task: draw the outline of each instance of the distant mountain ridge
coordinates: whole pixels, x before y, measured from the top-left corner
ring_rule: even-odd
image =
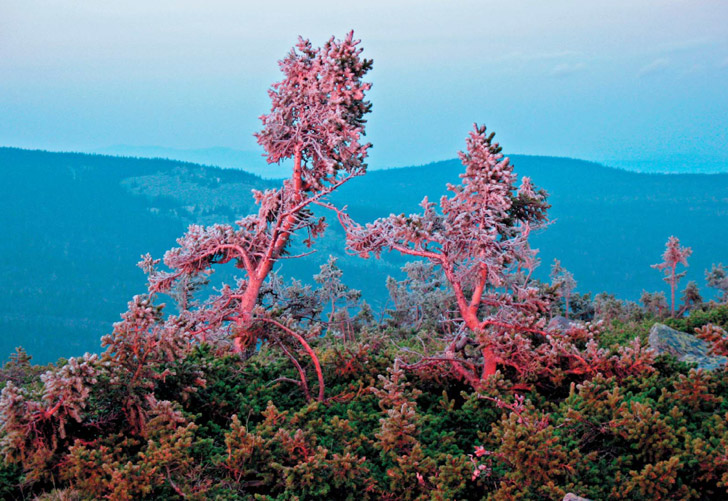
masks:
[[[259,150],[253,151],[222,147],[191,149],[184,149],[154,146],[116,145],[92,150],[89,153],[144,158],[158,158],[185,161],[205,165],[241,169],[255,174],[266,179],[281,179],[289,176],[292,170],[291,162],[280,165],[268,164]],[[703,174],[728,173],[728,157],[717,155],[699,155],[671,154],[661,158],[628,159],[617,157],[596,163],[606,166],[638,173]],[[374,165],[370,170],[380,170],[391,166]],[[569,157],[549,157],[570,160],[580,160]],[[531,156],[524,154],[516,154],[517,157]]]
[[[179,149],[155,146],[143,146],[117,145],[108,147],[95,149],[92,153],[107,155],[142,158],[154,158],[175,160],[203,165],[238,169],[246,171],[266,179],[281,179],[289,176],[293,167],[288,163],[269,165],[260,151],[251,151],[220,147],[193,149]]]
[[[177,161],[0,148],[0,223],[6,231],[0,245],[0,355],[5,356],[21,343],[41,362],[98,349],[98,337],[108,332],[133,295],[144,291],[144,276],[134,265],[146,251],[159,258],[192,223],[231,222],[255,209],[249,190],[277,186],[279,181],[266,180],[239,170],[208,167]],[[561,158],[512,155],[517,174],[529,176],[550,193],[552,225],[532,238],[543,261],[538,277],[547,278],[552,259],[557,256],[579,281],[578,292],[608,290],[624,298],[637,299],[642,290],[666,290],[660,274],[649,266],[659,261],[667,237],[673,234],[693,249],[688,276],[703,285],[703,271],[714,262],[728,262],[728,241],[720,232],[728,226],[728,175],[644,175],[606,167],[594,163]],[[463,168],[456,159],[417,167],[375,170],[344,185],[332,198],[362,222],[393,213],[415,213],[424,195],[436,201],[445,191],[445,183],[456,183]],[[338,256],[348,285],[363,290],[366,299],[378,307],[386,300],[385,276],[396,275],[404,260],[391,253],[381,261],[365,260],[345,254],[342,230],[334,223],[316,245],[317,253],[302,259],[282,261],[277,267],[286,276],[308,281],[330,254]]]

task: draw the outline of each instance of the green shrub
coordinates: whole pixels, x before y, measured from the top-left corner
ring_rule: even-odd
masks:
[[[569,491],[593,499],[716,499],[728,496],[728,372],[695,371],[667,356],[657,357],[654,372],[608,377],[599,375],[551,381],[521,390],[499,372],[477,391],[445,372],[404,370],[396,360],[403,352],[379,332],[359,332],[357,343],[321,338],[314,343],[326,377],[327,391],[324,402],[306,401],[295,370],[281,352],[262,347],[252,359],[221,355],[209,345],[194,346],[170,359],[158,358],[140,380],[129,377],[126,367],[104,358],[86,358],[87,370],[73,360],[43,376],[44,385],[35,377],[17,377],[3,394],[4,414],[14,408],[14,422],[5,414],[0,439],[6,461],[0,472],[1,499],[55,498],[72,495],[79,499],[257,499],[264,500],[313,499],[558,499]],[[33,409],[46,409],[42,395],[62,394],[46,386],[73,376],[75,407],[68,409],[62,425],[54,413],[45,420],[34,419]],[[639,336],[644,325],[615,324],[601,335],[610,340]],[[42,435],[15,433],[12,422],[21,427],[32,423]],[[405,334],[398,342],[415,350],[420,342]]]

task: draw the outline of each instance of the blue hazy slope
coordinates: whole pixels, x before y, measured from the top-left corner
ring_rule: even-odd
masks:
[[[210,168],[176,161],[34,151],[0,147],[0,223],[6,231],[0,245],[0,355],[5,356],[21,343],[40,362],[97,349],[99,337],[108,332],[131,296],[144,291],[144,276],[135,265],[143,252],[160,258],[191,223],[231,222],[254,209],[249,189],[270,187],[278,184],[239,170]],[[579,281],[579,292],[606,290],[624,298],[637,299],[642,290],[664,290],[660,274],[649,266],[658,261],[668,235],[674,234],[694,249],[688,276],[702,284],[704,270],[716,261],[728,262],[728,175],[656,175],[631,173],[573,159],[513,155],[516,172],[529,176],[550,193],[552,225],[533,238],[543,260],[540,276],[546,278],[551,260],[557,256]],[[435,200],[444,193],[446,182],[457,182],[462,165],[455,160],[415,167],[374,171],[343,186],[334,200],[347,205],[354,218],[365,221],[394,212],[414,212],[425,194]],[[334,225],[316,245],[318,252],[303,259],[284,261],[278,268],[286,275],[309,281],[329,254],[339,256],[345,279],[351,286],[362,289],[368,301],[379,307],[386,299],[385,276],[396,273],[404,261],[392,253],[379,262],[345,255],[341,230]]]

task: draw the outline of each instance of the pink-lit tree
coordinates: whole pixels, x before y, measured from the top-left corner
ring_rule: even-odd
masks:
[[[466,170],[459,185],[448,185],[449,195],[441,198],[438,206],[425,198],[421,204],[423,211],[418,214],[389,216],[362,226],[339,211],[339,218],[346,230],[348,249],[366,258],[373,254],[378,257],[386,250],[427,260],[442,271],[454,294],[456,313],[447,316],[454,319],[457,330],[441,334],[442,352],[434,355],[422,353],[419,360],[401,367],[412,369],[443,367],[471,386],[479,389],[500,367],[513,375],[513,389],[531,388],[533,384],[561,384],[565,377],[592,377],[597,374],[619,377],[651,370],[652,353],[642,348],[639,339],[613,353],[598,346],[599,325],[575,323],[565,330],[546,328],[546,313],[550,307],[547,297],[540,292],[530,275],[538,263],[535,250],[530,249],[528,237],[532,229],[545,225],[547,205],[545,192],[534,188],[530,180],[524,177],[518,187],[510,161],[502,155],[500,146],[492,141],[495,134],[486,135],[485,127],[476,126],[466,141],[467,150],[459,155]]]
[[[671,295],[671,316],[675,316],[675,298],[678,282],[685,276],[686,272],[677,273],[676,269],[679,264],[688,267],[687,259],[692,253],[691,247],[682,247],[678,238],[670,236],[666,244],[666,248],[662,256],[663,262],[651,266],[662,271],[665,275],[664,280],[670,285]]]
[[[321,303],[327,305],[330,309],[327,322],[327,333],[339,333],[345,340],[353,339],[352,324],[348,308],[355,307],[361,298],[361,291],[350,289],[342,280],[343,272],[337,265],[337,258],[330,256],[325,264],[320,266],[320,273],[313,277],[318,286],[316,294]]]
[[[441,360],[449,363],[457,374],[474,385],[487,376],[494,374],[499,363],[509,363],[502,337],[505,332],[543,332],[543,313],[547,306],[535,287],[530,286],[530,276],[537,263],[535,252],[528,246],[528,236],[532,228],[545,222],[545,193],[534,189],[529,179],[524,177],[518,189],[510,161],[500,153],[501,149],[484,127],[476,126],[466,141],[468,151],[459,153],[466,170],[459,185],[448,185],[450,196],[442,196],[438,207],[426,198],[422,202],[423,213],[408,215],[393,215],[362,226],[345,217],[341,218],[347,231],[348,249],[364,257],[373,254],[378,257],[383,250],[393,250],[409,256],[426,259],[442,269],[454,293],[463,328],[447,345]],[[468,345],[477,345],[478,359],[463,356]]]
[[[319,398],[323,397],[323,378],[316,356],[304,337],[283,321],[267,316],[259,301],[260,288],[276,262],[283,257],[294,233],[305,233],[308,246],[325,229],[324,219],[313,216],[311,207],[344,183],[366,172],[365,160],[370,144],[362,142],[365,121],[363,117],[372,109],[364,94],[372,85],[362,80],[373,64],[360,56],[362,51],[351,32],[342,40],[330,39],[319,49],[300,37],[296,46],[279,64],[285,77],[268,91],[273,104],[270,113],[260,117],[264,127],[256,135],[257,141],[265,150],[269,164],[293,158],[293,175],[279,188],[253,192],[259,213],[242,218],[233,225],[218,224],[207,227],[192,225],[175,248],[165,253],[164,262],[170,271],[157,271],[157,262],[147,255],[141,265],[149,274],[149,294],[174,293],[181,310],[180,317],[186,329],[204,340],[231,339],[236,353],[255,346],[261,336],[280,345],[299,370],[303,387],[307,391],[304,372],[286,343],[296,339],[313,360],[319,380]],[[234,286],[226,285],[204,303],[195,302],[193,293],[212,271],[214,265],[232,262],[245,273]],[[268,329],[259,328],[261,323],[268,324]]]

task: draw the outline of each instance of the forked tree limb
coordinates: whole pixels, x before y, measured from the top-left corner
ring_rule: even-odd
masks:
[[[317,356],[304,337],[277,321],[269,318],[260,318],[259,320],[276,326],[295,338],[303,347],[313,362],[317,375],[319,386],[318,401],[323,401],[325,388],[322,370]]]

